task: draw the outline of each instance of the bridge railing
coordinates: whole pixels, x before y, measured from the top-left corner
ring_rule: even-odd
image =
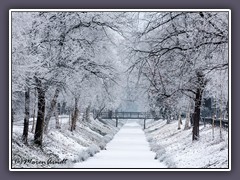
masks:
[[[108,111],[110,112],[101,112],[100,117],[104,119],[117,119],[115,118],[122,119],[153,119],[157,117],[155,116],[154,116],[149,112],[114,112]]]
[[[100,118],[105,119],[116,119],[116,127],[118,123],[118,119],[144,119],[144,129],[145,127],[145,120],[148,119],[161,119],[157,116],[155,116],[149,112],[117,112],[110,111],[106,112],[101,112],[99,116]],[[213,119],[210,117],[202,117],[200,123],[207,124],[211,124],[213,123]],[[226,120],[222,120],[222,126],[226,128],[228,128],[228,119]],[[214,125],[216,126],[220,126],[220,119],[215,119],[214,121]],[[191,122],[193,125],[193,120],[191,116]]]

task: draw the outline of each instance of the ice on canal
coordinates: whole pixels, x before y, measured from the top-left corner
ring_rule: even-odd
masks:
[[[154,159],[155,153],[151,151],[143,130],[141,126],[136,122],[128,121],[120,130],[114,137],[113,140],[108,143],[105,150],[103,150],[96,154],[92,157],[83,162],[77,163],[75,164],[74,168],[166,168],[166,166],[157,160]]]

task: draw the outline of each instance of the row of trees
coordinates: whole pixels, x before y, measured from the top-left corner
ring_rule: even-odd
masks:
[[[27,143],[30,108],[37,104],[37,118],[34,141],[37,145],[42,145],[43,132],[47,133],[50,119],[55,111],[57,117],[56,105],[59,100],[64,99],[72,113],[71,131],[75,130],[79,112],[85,111],[87,115],[93,109],[100,111],[107,109],[116,109],[124,98],[143,107],[144,111],[161,111],[165,118],[169,121],[173,115],[178,116],[182,111],[193,112],[193,140],[197,140],[199,136],[199,122],[203,97],[214,97],[223,108],[228,100],[228,41],[229,25],[227,12],[12,12],[12,90],[13,112],[21,109],[23,101],[25,114],[24,123],[23,140]],[[127,72],[127,76],[122,72]]]
[[[192,101],[194,103],[193,112],[193,134],[192,139],[196,141],[199,137],[199,130],[200,112],[202,105],[203,97],[212,97],[219,100],[219,105],[225,108],[228,100],[228,42],[229,33],[228,12],[153,12],[149,13],[141,12],[138,17],[140,24],[133,34],[133,42],[130,47],[131,65],[128,72],[138,72],[139,84],[144,84],[147,91],[150,108],[154,110],[164,109],[166,115],[174,112],[177,115],[183,111],[187,112]]]
[[[25,103],[25,111],[23,137],[24,142],[27,143],[29,123],[30,107],[30,103],[35,101],[34,96],[31,100],[30,94],[36,90],[37,104],[37,118],[34,139],[34,143],[41,146],[44,132],[47,133],[50,119],[54,113],[59,96],[65,97],[67,102],[71,105],[72,114],[71,131],[75,130],[80,107],[89,114],[91,108],[99,109],[116,107],[119,102],[119,95],[120,89],[117,82],[120,78],[118,66],[118,60],[115,54],[114,44],[111,40],[114,34],[121,33],[119,27],[122,24],[121,19],[122,13],[80,12],[12,12],[12,82],[13,104],[17,104],[23,94],[25,94],[25,99],[21,101]],[[18,108],[13,106],[13,111]]]

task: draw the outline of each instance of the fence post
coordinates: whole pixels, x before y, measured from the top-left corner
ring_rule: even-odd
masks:
[[[118,127],[118,117],[116,117],[116,127]]]
[[[144,130],[146,127],[146,119],[144,119]]]

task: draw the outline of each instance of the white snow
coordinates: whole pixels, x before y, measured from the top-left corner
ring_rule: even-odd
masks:
[[[177,130],[178,125],[178,121],[173,121],[169,124],[166,124],[166,121],[161,120],[157,121],[149,122],[145,131],[152,150],[156,153],[156,158],[161,162],[167,165],[168,168],[228,168],[229,159],[228,158],[228,129],[222,129],[222,140],[220,137],[220,131],[219,127],[214,127],[214,139],[212,132],[212,124],[207,124],[204,128],[204,125],[200,125],[200,140],[192,142],[192,128],[184,130],[185,119],[184,118],[182,128],[179,130]]]
[[[94,156],[83,162],[77,163],[75,164],[74,168],[165,168],[166,166],[158,161],[154,160],[155,154],[151,151],[148,143],[145,136],[144,132],[139,124],[131,120],[124,125],[119,132],[115,135],[113,140],[107,144],[106,149],[101,151]]]
[[[42,149],[38,148],[33,144],[34,134],[29,131],[29,136],[28,138],[29,146],[24,145],[21,139],[21,137],[23,130],[23,121],[19,121],[14,123],[13,127],[12,146],[12,167],[15,168],[57,168],[71,168],[75,162],[84,161],[88,158],[101,150],[105,148],[106,144],[112,139],[114,135],[122,125],[121,121],[116,129],[114,120],[108,120],[104,121],[95,120],[91,117],[91,122],[84,122],[80,120],[77,123],[77,128],[73,133],[69,129],[69,121],[68,116],[62,115],[60,118],[61,129],[55,129],[55,121],[53,117],[51,120],[49,126],[49,130],[48,134],[44,134],[43,139],[43,145]],[[15,163],[15,159],[19,157],[20,156],[22,160],[32,159],[39,162],[42,161],[47,162],[49,158],[53,158],[60,161],[67,158],[67,163],[59,165],[46,164],[20,163]],[[31,130],[32,119],[30,119],[30,123],[29,130]]]
[[[130,120],[118,131],[124,120],[119,121],[119,127],[115,128],[115,120],[107,120],[101,121],[92,119],[91,122],[78,121],[76,131],[73,132],[69,131],[69,125],[67,116],[62,118],[61,129],[55,129],[54,121],[50,123],[50,130],[48,134],[44,136],[44,144],[42,149],[35,147],[33,143],[33,133],[29,132],[29,146],[24,145],[21,140],[23,125],[19,123],[14,124],[13,128],[12,153],[12,157],[19,155],[25,159],[33,159],[37,161],[46,161],[51,157],[55,157],[60,160],[67,158],[67,164],[59,165],[46,165],[25,163],[23,164],[13,164],[13,168],[47,168],[51,167],[60,168],[147,168],[223,168],[227,169],[229,161],[228,156],[228,129],[222,129],[222,139],[220,139],[219,132],[219,127],[215,127],[214,139],[212,135],[212,126],[208,125],[204,126],[200,124],[200,138],[197,142],[192,142],[192,129],[184,130],[183,129],[178,130],[178,121],[173,120],[170,124],[166,124],[166,121],[162,120],[154,121],[148,119],[145,132],[143,130],[142,120]]]

